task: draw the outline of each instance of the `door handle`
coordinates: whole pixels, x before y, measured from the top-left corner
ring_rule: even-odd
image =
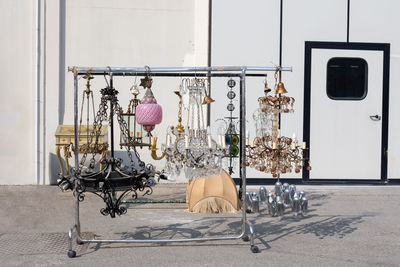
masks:
[[[371,120],[376,121],[380,121],[381,120],[381,116],[377,115],[371,115],[369,116]]]

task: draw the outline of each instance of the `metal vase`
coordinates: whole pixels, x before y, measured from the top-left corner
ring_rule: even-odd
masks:
[[[276,182],[275,185],[275,192],[276,196],[281,196],[282,194],[282,183],[280,182]]]
[[[276,204],[277,210],[277,214],[279,217],[283,216],[285,208],[284,203],[281,197],[279,196],[277,196]]]
[[[283,183],[282,188],[284,192],[286,189],[289,189],[289,184],[287,183]]]
[[[276,208],[276,205],[273,195],[271,194],[268,199],[267,206],[268,207],[268,211],[269,215],[273,217],[273,215],[274,217],[277,211]]]
[[[297,195],[295,195],[293,199],[292,206],[292,211],[294,212],[294,216],[297,216],[299,212],[301,207],[300,206],[300,201]]]
[[[291,199],[293,200],[294,196],[296,193],[296,186],[293,184],[289,186],[290,194]]]
[[[246,205],[246,212],[249,213],[251,212],[251,206],[252,198],[250,192],[246,192],[246,199],[245,197]]]
[[[301,210],[304,215],[307,212],[308,208],[308,198],[306,197],[302,197],[301,200]]]
[[[283,201],[286,206],[290,206],[291,202],[290,192],[289,188],[288,188],[284,190],[283,195]]]
[[[259,197],[256,195],[252,197],[251,209],[253,213],[259,213]]]
[[[259,193],[260,202],[266,202],[267,200],[267,192],[266,188],[262,186],[261,188],[260,186]]]

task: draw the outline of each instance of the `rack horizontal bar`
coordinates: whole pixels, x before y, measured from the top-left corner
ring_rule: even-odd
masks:
[[[226,77],[230,78],[237,77],[241,77],[241,73],[232,72],[210,73],[205,72],[197,73],[188,72],[184,73],[173,72],[169,73],[159,72],[153,72],[152,71],[151,76],[156,77]],[[131,72],[119,72],[115,73],[111,72],[114,77],[137,76],[146,76],[146,72],[137,72],[139,73]],[[247,73],[246,76],[251,77],[265,77],[265,73]],[[108,75],[108,73],[98,72],[94,73],[89,73],[93,76],[97,76]],[[78,72],[77,75],[85,75],[89,72]]]
[[[144,74],[150,70],[153,74],[153,72],[206,72],[210,71],[217,72],[229,71],[233,72],[248,71],[276,71],[280,69],[282,71],[292,71],[292,67],[276,67],[278,66],[270,67],[244,66],[224,66],[202,67],[155,67],[150,68],[140,67],[141,68],[133,67],[83,67],[69,66],[68,71],[76,72],[79,73],[83,72],[85,73],[90,72],[91,74],[98,73],[119,73],[123,72],[128,73],[128,72],[139,73],[143,72]]]

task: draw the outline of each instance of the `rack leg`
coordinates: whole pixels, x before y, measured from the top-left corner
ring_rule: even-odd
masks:
[[[72,250],[73,231],[76,227],[76,225],[75,225],[69,230],[68,237],[68,252],[67,254],[69,258],[74,258],[76,255],[76,251]]]
[[[254,245],[254,229],[252,224],[248,221],[247,220],[248,227],[249,225],[250,239],[250,248],[253,253],[258,253],[259,251],[259,250],[258,246]],[[248,236],[247,237],[248,239]]]
[[[75,226],[77,233],[77,237],[76,241],[78,245],[82,245],[84,243],[81,240],[81,233],[80,224],[79,207],[79,199],[77,194],[75,201]]]

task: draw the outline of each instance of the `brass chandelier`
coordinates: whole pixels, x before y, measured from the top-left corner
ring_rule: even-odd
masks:
[[[265,80],[264,96],[258,99],[259,107],[257,111],[259,115],[254,118],[266,120],[264,119],[272,120],[270,131],[261,131],[257,130],[257,133],[262,133],[253,139],[249,145],[249,135],[246,133],[246,165],[262,172],[271,173],[273,177],[279,179],[279,175],[292,172],[299,173],[302,167],[307,163],[307,169],[311,170],[308,157],[308,150],[304,141],[301,147],[295,133],[292,138],[281,136],[279,120],[282,113],[294,113],[293,107],[295,102],[295,98],[284,95],[287,92],[281,79],[281,70],[279,69],[274,73],[275,85],[275,91],[274,95],[268,94],[272,91]],[[264,123],[258,123],[255,125],[261,125]]]

